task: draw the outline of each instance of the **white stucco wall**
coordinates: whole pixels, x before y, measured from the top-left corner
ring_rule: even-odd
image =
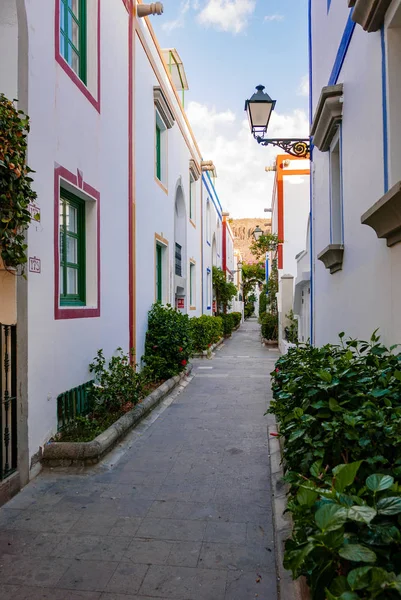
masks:
[[[339,332],[344,331],[349,335],[365,339],[378,327],[385,343],[391,344],[401,341],[401,318],[399,308],[401,300],[401,244],[388,248],[384,240],[379,240],[372,229],[360,224],[361,215],[380,199],[384,192],[382,61],[381,32],[367,33],[357,24],[338,79],[344,87],[342,134],[343,211],[344,215],[344,251],[343,270],[332,275],[316,257],[330,242],[329,173],[329,155],[314,149],[313,236],[315,270],[314,293],[314,313],[315,341],[317,345],[336,341]],[[315,107],[322,86],[327,85],[348,15],[346,3],[332,2],[332,9],[327,17],[322,1],[314,0],[312,13],[313,33],[313,103]],[[388,130],[393,131],[392,121],[389,117]],[[390,172],[390,184],[395,183]]]
[[[279,272],[280,277],[284,273],[293,275],[296,278],[297,266],[296,255],[304,248],[305,240],[305,235],[310,207],[310,189],[309,176],[295,176],[284,176],[283,184],[284,230],[283,259],[283,268]]]
[[[203,214],[203,270],[202,274],[203,282],[203,314],[212,315],[212,299],[208,290],[208,270],[210,273],[212,279],[212,269],[214,262],[217,267],[222,267],[222,210],[218,196],[210,178],[207,172],[202,173],[202,192]],[[210,212],[210,221],[209,234],[207,225],[208,219],[207,214],[208,208],[207,208],[208,203]],[[216,252],[213,257],[214,239]]]
[[[128,146],[128,14],[122,2],[115,4],[101,3],[101,44],[108,52],[102,52],[101,75],[101,113],[97,111],[54,59],[54,1],[47,11],[38,11],[36,0],[26,0],[29,31],[29,99],[28,112],[31,119],[31,132],[29,138],[29,164],[35,170],[34,183],[41,211],[41,225],[30,226],[28,255],[41,258],[41,274],[28,273],[28,403],[29,455],[34,455],[56,430],[57,395],[93,378],[87,367],[100,347],[108,357],[120,346],[128,351],[128,158],[126,150]],[[100,192],[101,280],[101,317],[54,320],[54,176],[55,162],[76,175],[77,169],[82,170],[84,181]]]
[[[166,251],[167,301],[174,306],[176,285],[175,270],[175,234],[181,238],[176,240],[182,247],[182,263],[184,283],[186,287],[185,307],[183,311],[191,317],[202,315],[201,242],[201,177],[196,183],[195,215],[191,224],[189,217],[190,158],[195,157],[199,164],[201,158],[195,146],[182,116],[179,104],[172,90],[162,62],[144,21],[140,20],[139,24],[143,37],[135,36],[135,78],[134,93],[135,115],[135,189],[136,211],[136,277],[137,281],[136,310],[136,347],[138,360],[143,355],[147,324],[148,311],[156,300],[155,269],[155,233],[169,243]],[[165,190],[155,179],[155,121],[154,86],[162,85],[175,119],[173,127],[167,130],[166,158],[167,172]],[[174,217],[176,195],[180,186],[185,206],[185,219],[176,231]],[[189,304],[189,278],[190,260],[195,264],[195,292],[196,302],[191,310]]]

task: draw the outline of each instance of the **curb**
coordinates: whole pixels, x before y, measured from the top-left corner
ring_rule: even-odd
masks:
[[[304,578],[300,578],[294,581],[290,571],[285,570],[283,565],[285,545],[286,539],[290,536],[292,529],[292,520],[290,514],[285,512],[287,504],[287,494],[289,487],[283,480],[282,456],[279,438],[269,435],[278,432],[275,415],[268,414],[267,430],[270,460],[270,468],[272,495],[273,519],[276,556],[276,567],[278,582],[278,596],[280,600],[310,600],[310,594]]]
[[[108,452],[139,422],[173,390],[192,370],[192,365],[189,365],[186,371],[169,379],[162,384],[150,394],[139,404],[132,410],[121,417],[114,423],[93,440],[89,442],[50,442],[44,446],[42,454],[41,461],[44,466],[53,467],[57,466],[88,465],[95,464]]]
[[[211,354],[215,348],[217,348],[224,341],[224,337],[222,337],[214,344],[209,348],[201,353],[197,353],[193,354],[194,359],[195,358],[211,358]]]

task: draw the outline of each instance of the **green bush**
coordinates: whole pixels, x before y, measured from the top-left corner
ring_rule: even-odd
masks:
[[[263,286],[263,289],[259,296],[259,317],[262,317],[267,311],[267,301],[266,286]]]
[[[234,324],[234,328],[236,328],[240,325],[242,318],[242,314],[239,312],[233,312],[231,313],[233,320]]]
[[[245,304],[244,311],[244,317],[246,318],[250,318],[254,313],[254,302],[250,302],[248,300]]]
[[[89,371],[94,374],[94,385],[90,387],[89,394],[89,399],[92,410],[97,414],[102,412],[107,413],[119,411],[125,405],[129,403],[133,406],[138,403],[142,395],[144,382],[142,375],[136,371],[136,365],[132,364],[131,358],[134,353],[132,349],[131,354],[124,354],[122,348],[118,348],[116,355],[112,356],[107,364],[103,354],[103,350],[99,350],[93,361],[89,366]]]
[[[142,358],[148,370],[152,373],[155,380],[164,380],[180,373],[186,368],[189,359],[193,352],[192,338],[190,324],[188,315],[181,313],[169,305],[164,306],[159,303],[155,303],[152,307],[148,315],[148,330],[146,334],[145,349],[145,353]]]
[[[217,317],[205,315],[198,317],[194,317],[190,319],[190,327],[194,351],[199,353],[207,350],[212,345],[218,342],[223,336],[223,322],[221,317]]]
[[[228,314],[223,314],[219,316],[222,318],[223,327],[223,331],[225,336],[230,336],[234,327],[234,318],[231,313],[226,313]]]
[[[292,514],[294,525],[292,537],[286,544],[285,566],[293,571],[293,577],[306,576],[314,600],[392,599],[401,597],[401,458],[399,449],[401,440],[401,354],[393,354],[395,347],[386,349],[374,333],[370,342],[351,340],[344,342],[344,334],[340,334],[341,344],[315,348],[310,346],[290,349],[287,355],[280,358],[272,375],[274,400],[270,410],[276,414],[285,443],[283,454],[287,481],[290,485],[288,508]]]
[[[265,313],[261,318],[261,333],[263,338],[267,340],[278,340],[278,316],[271,313]]]

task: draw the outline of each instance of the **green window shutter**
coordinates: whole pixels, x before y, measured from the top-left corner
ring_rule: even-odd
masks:
[[[156,124],[156,174],[157,178],[161,181],[161,131],[160,127]]]
[[[59,0],[60,14],[60,53],[73,70],[86,85],[87,81],[87,11],[86,0]]]
[[[156,299],[159,303],[163,301],[162,278],[162,248],[158,243],[156,246]]]
[[[60,193],[60,224],[59,228],[60,232],[59,242],[60,278],[60,305],[65,306],[84,306],[86,303],[86,253],[85,230],[85,202],[67,191],[62,189]]]
[[[193,306],[193,277],[194,265],[192,264],[190,264],[190,306]]]

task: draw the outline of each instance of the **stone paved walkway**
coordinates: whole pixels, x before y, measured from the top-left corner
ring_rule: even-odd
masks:
[[[276,353],[261,347],[258,337],[259,326],[253,321],[246,323],[217,351],[214,360],[195,361],[193,380],[177,398],[141,436],[137,436],[115,465],[102,465],[80,474],[44,472],[0,511],[0,600],[143,600],[151,598],[178,600],[274,600],[277,596],[270,491],[269,466],[265,413],[268,397],[268,374],[272,369]]]

